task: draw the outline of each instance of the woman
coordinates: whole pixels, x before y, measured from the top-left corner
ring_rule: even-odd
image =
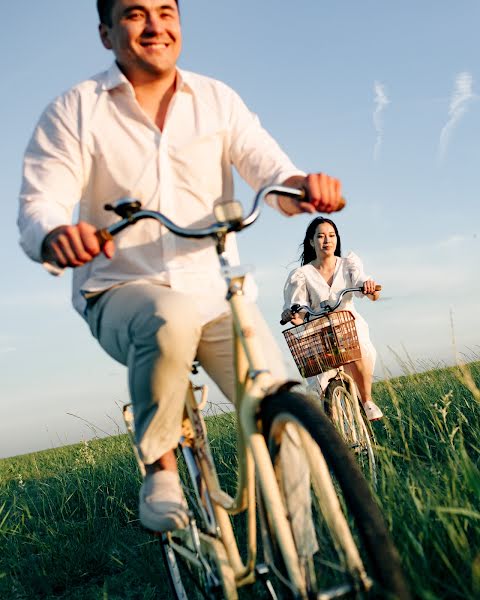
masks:
[[[341,241],[336,225],[329,219],[318,217],[311,222],[307,229],[303,243],[303,252],[300,259],[302,266],[291,272],[287,279],[284,290],[284,309],[281,319],[289,320],[296,325],[303,323],[305,312],[292,313],[290,307],[295,304],[306,305],[316,311],[320,309],[322,301],[333,305],[337,300],[339,292],[348,287],[363,287],[363,293],[355,293],[361,297],[365,295],[375,302],[381,294],[375,290],[376,283],[364,274],[362,262],[354,253],[349,253],[345,258],[341,258]],[[372,401],[371,393],[373,372],[376,358],[376,351],[370,340],[368,325],[355,309],[353,302],[353,294],[346,294],[337,310],[348,310],[354,314],[362,355],[361,359],[344,366],[346,372],[350,374],[358,387],[367,418],[372,421],[381,419],[383,414],[379,407]],[[316,382],[316,378],[309,378],[309,383]]]

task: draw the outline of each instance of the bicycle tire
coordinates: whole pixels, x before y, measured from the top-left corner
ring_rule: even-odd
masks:
[[[307,437],[319,452],[318,457],[323,456],[327,467],[321,475],[323,485],[331,476],[332,488],[344,510],[348,510],[348,525],[350,529],[355,525],[354,540],[369,577],[373,583],[373,589],[367,593],[358,586],[353,597],[395,598],[399,600],[410,600],[411,596],[402,571],[399,556],[389,534],[380,510],[374,499],[369,486],[353,456],[327,417],[314,400],[290,391],[283,390],[266,397],[261,405],[260,414],[264,435],[283,495],[286,510],[293,524],[294,519],[289,508],[283,481],[287,474],[279,459],[287,423],[292,424],[302,440]],[[337,569],[345,571],[345,565],[330,565],[332,550],[326,546],[327,534],[337,541],[331,543],[334,556],[338,551],[338,539],[343,543],[339,524],[333,520],[326,526],[315,499],[318,494],[318,487],[314,486],[311,508],[315,521],[315,534],[323,555],[319,557],[317,551],[313,556],[313,572],[309,569],[305,578],[309,597],[319,597],[320,590],[315,581],[316,576],[321,587],[329,590],[340,589],[342,584],[330,581],[337,576]],[[277,562],[271,569],[280,571],[280,581],[288,576],[275,539],[275,529],[267,524],[271,542],[270,548]],[[319,483],[320,470],[310,463],[310,481]],[[342,578],[350,584],[357,579],[358,572],[342,574]],[[280,583],[279,589],[284,591],[286,597],[291,597],[291,591]],[[295,531],[292,530],[299,555],[304,554],[298,547]]]
[[[162,535],[161,543],[162,555],[167,573],[171,591],[177,600],[194,600],[198,598],[211,599],[237,599],[237,594],[233,572],[229,565],[226,551],[222,541],[216,538],[217,534],[217,526],[212,504],[194,451],[188,447],[177,450],[177,459],[183,488],[191,516],[189,525],[191,533],[177,532]],[[202,559],[204,566],[195,568],[192,563],[187,560],[175,550],[174,543],[187,547],[194,552],[202,537],[209,540],[208,546],[216,549],[210,557],[208,552],[202,553]],[[196,545],[193,539],[193,527],[197,531],[199,538]],[[208,571],[217,579],[214,585]]]
[[[377,481],[377,471],[373,440],[373,433],[369,429],[362,415],[358,415],[358,407],[354,406],[355,401],[343,382],[338,379],[333,379],[329,383],[325,391],[325,395],[326,411],[345,442],[351,449],[354,453],[359,464],[363,472],[371,482],[375,490]]]

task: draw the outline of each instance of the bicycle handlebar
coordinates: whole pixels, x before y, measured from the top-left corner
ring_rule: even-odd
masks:
[[[306,190],[277,185],[272,185],[260,189],[255,197],[252,209],[246,218],[240,218],[214,223],[208,227],[198,229],[181,227],[173,222],[160,212],[142,209],[141,204],[138,200],[128,197],[121,198],[114,205],[110,204],[105,205],[105,209],[113,211],[122,218],[117,222],[105,228],[97,230],[96,236],[101,246],[122,230],[142,219],[149,218],[157,220],[171,232],[181,237],[192,238],[219,237],[234,231],[239,231],[253,224],[260,214],[260,203],[270,194],[276,194],[304,201],[306,197]],[[346,203],[343,197],[338,210],[342,210]]]
[[[341,291],[337,300],[337,301],[333,307],[327,304],[320,309],[320,311],[314,312],[309,306],[296,304],[292,305],[290,309],[293,314],[297,313],[301,310],[305,310],[309,316],[321,317],[335,311],[340,305],[344,295],[350,292],[363,292],[363,285],[358,287],[347,288]],[[280,324],[284,325],[292,319],[281,319]],[[382,287],[381,285],[375,285],[375,291],[381,291]]]

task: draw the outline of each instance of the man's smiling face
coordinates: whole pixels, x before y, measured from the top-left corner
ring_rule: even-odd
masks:
[[[112,19],[111,26],[100,24],[100,33],[102,41],[105,47],[113,51],[118,62],[129,79],[133,82],[154,78],[165,78],[175,73],[176,63],[180,54],[182,39],[179,13],[177,3],[173,0],[116,0],[112,10]]]

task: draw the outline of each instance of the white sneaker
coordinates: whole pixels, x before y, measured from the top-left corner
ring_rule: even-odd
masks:
[[[379,407],[372,401],[368,401],[363,404],[364,410],[368,420],[371,421],[376,421],[382,419],[384,415]]]
[[[139,507],[139,514],[141,525],[155,532],[165,532],[185,528],[189,522],[186,502],[177,473],[165,470],[160,470],[146,475],[140,490]]]

